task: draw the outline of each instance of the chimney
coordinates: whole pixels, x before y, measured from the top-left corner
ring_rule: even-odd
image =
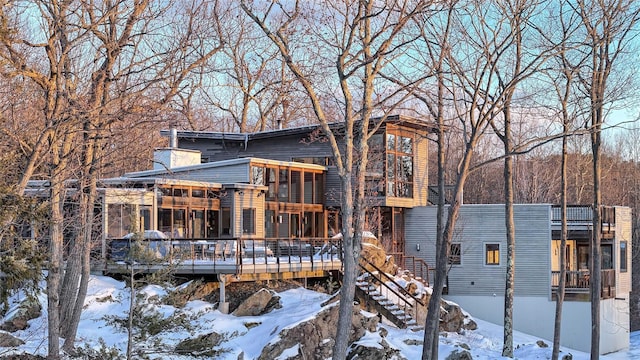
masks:
[[[175,127],[171,127],[170,130],[170,135],[169,148],[170,148],[174,149],[178,147],[177,130]]]

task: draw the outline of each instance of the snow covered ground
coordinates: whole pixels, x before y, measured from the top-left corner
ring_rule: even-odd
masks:
[[[184,308],[180,309],[152,301],[155,295],[162,296],[167,293],[159,286],[148,286],[142,290],[150,301],[144,311],[149,314],[160,314],[165,317],[181,312],[188,320],[188,324],[174,327],[136,343],[136,348],[144,350],[151,359],[193,359],[186,356],[168,356],[165,351],[173,349],[180,340],[214,331],[225,335],[225,341],[219,346],[221,353],[215,359],[237,359],[243,351],[245,359],[256,359],[266,345],[274,340],[282,329],[312,318],[321,308],[320,304],[329,296],[301,288],[279,293],[283,307],[265,315],[252,317],[239,317],[220,313],[209,303],[201,301],[191,301]],[[124,355],[127,344],[127,333],[114,325],[113,317],[125,318],[128,311],[129,293],[123,282],[117,281],[109,277],[96,276],[91,279],[88,296],[78,332],[77,346],[98,349],[102,344],[109,348],[116,348]],[[457,344],[465,343],[469,346],[474,359],[501,359],[502,337],[502,328],[477,319],[478,329],[461,334],[449,333],[440,338],[439,354],[442,360],[456,348]],[[0,356],[24,352],[45,355],[47,350],[46,327],[46,313],[39,318],[32,320],[28,329],[13,334],[27,342],[17,349],[0,348]],[[420,345],[408,345],[422,342],[423,332],[414,332],[397,328],[385,322],[381,325],[389,331],[385,339],[391,346],[400,350],[406,359],[420,359],[422,349]],[[516,332],[514,337],[515,355],[516,359],[549,359],[551,354],[551,347],[541,349],[536,343],[539,338]],[[631,334],[631,345],[630,350],[602,356],[606,360],[614,360],[640,358],[640,332]],[[379,332],[367,334],[360,342],[376,344],[380,341]],[[589,354],[564,348],[562,354],[571,353],[574,359],[589,359]],[[46,298],[44,294],[39,298],[46,312]]]

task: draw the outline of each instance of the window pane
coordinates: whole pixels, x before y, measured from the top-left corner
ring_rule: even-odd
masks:
[[[406,137],[400,137],[400,142],[401,140],[400,147],[400,151],[404,153],[411,154],[413,154],[413,148],[412,144],[413,144],[412,138]]]
[[[204,214],[204,210],[193,210],[191,215],[192,217],[191,222],[192,230],[192,237],[195,238],[200,239],[205,237],[205,227]]]
[[[314,174],[310,172],[305,172],[304,175],[304,203],[307,204],[312,204],[313,202],[313,176]]]
[[[621,241],[620,244],[620,271],[623,272],[627,272],[627,242],[625,241]]]
[[[204,198],[204,190],[200,189],[193,189],[192,192],[192,197],[199,198]]]
[[[158,229],[167,235],[171,236],[172,232],[171,225],[172,214],[172,210],[170,209],[166,209],[160,208],[158,211]]]
[[[276,199],[276,169],[272,168],[267,168],[267,177],[268,175],[267,184],[268,188],[266,196],[266,200],[271,201],[275,201]]]
[[[461,244],[457,243],[452,243],[450,247],[450,254],[448,259],[448,263],[454,265],[460,265],[461,263]]]
[[[499,244],[487,244],[485,245],[486,251],[486,259],[485,264],[488,265],[499,265],[500,261],[499,246]]]
[[[262,167],[256,166],[252,166],[251,169],[251,184],[262,185],[267,185],[265,184],[264,173],[264,168]]]
[[[275,228],[275,222],[276,220],[275,215],[275,211],[273,210],[265,210],[265,237],[269,238],[273,238],[276,237]]]
[[[601,248],[601,265],[603,270],[606,269],[613,269],[613,256],[612,251],[613,253],[612,245],[602,245]]]
[[[146,206],[142,205],[141,207],[140,205],[140,217],[142,222],[141,227],[145,230],[150,230],[151,228],[151,216],[152,206]]]
[[[301,203],[301,192],[302,184],[301,171],[291,170],[291,180],[290,199],[289,201],[293,203]]]
[[[231,233],[230,229],[231,225],[231,213],[229,208],[223,208],[222,211],[221,228],[222,226],[222,235],[230,235]]]
[[[387,154],[387,180],[391,180],[395,179],[396,174],[395,167],[395,155],[393,154]]]
[[[387,139],[387,149],[393,151],[395,151],[396,145],[395,146],[396,140],[396,139],[395,135],[391,134],[387,134],[386,141]]]
[[[207,237],[210,238],[215,238],[219,236],[219,212],[210,210],[211,211],[207,211]]]
[[[181,238],[185,237],[186,233],[185,234],[186,229],[185,225],[186,225],[186,209],[173,209],[173,226],[172,233],[174,238]]]
[[[243,229],[243,234],[255,234],[255,211],[257,211],[253,208],[247,208],[249,209],[244,209],[242,210],[243,214],[242,213]]]
[[[317,173],[314,175],[315,177],[314,191],[315,195],[313,201],[316,204],[320,204],[324,203],[324,174],[320,173]]]
[[[279,173],[278,186],[278,199],[281,201],[288,202],[289,198],[289,189],[288,180],[289,182],[288,175],[288,169],[280,169]]]

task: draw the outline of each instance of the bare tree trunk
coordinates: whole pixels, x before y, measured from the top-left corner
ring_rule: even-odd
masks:
[[[338,11],[345,22],[336,22],[330,32],[336,31],[343,34],[336,38],[323,38],[324,33],[312,31],[309,36],[318,36],[318,42],[336,51],[335,68],[343,98],[339,102],[345,123],[336,134],[329,124],[332,120],[328,118],[325,103],[314,89],[313,74],[307,73],[309,66],[304,60],[296,61],[290,49],[296,43],[290,43],[289,33],[295,25],[307,18],[301,13],[300,2],[291,3],[278,9],[286,14],[286,20],[274,25],[272,7],[267,7],[259,17],[256,13],[255,4],[243,1],[241,6],[245,13],[261,28],[264,33],[277,47],[288,68],[304,89],[313,109],[316,118],[331,147],[342,184],[342,198],[341,203],[344,256],[343,263],[344,274],[341,295],[337,333],[332,355],[332,359],[341,360],[346,358],[351,328],[356,280],[361,247],[362,229],[365,219],[364,195],[368,145],[367,141],[385,119],[386,114],[369,129],[375,93],[374,84],[389,57],[395,55],[402,47],[395,43],[395,39],[408,23],[426,7],[426,3],[411,3],[387,4],[374,9],[374,2],[362,1],[354,3],[328,2],[321,4],[324,12]],[[356,91],[362,94],[362,102],[353,101],[354,83],[358,83]],[[395,20],[388,22],[385,16],[390,16]],[[393,109],[396,105],[390,105],[386,110]],[[342,141],[339,147],[337,137]]]
[[[513,209],[513,160],[511,156],[507,155],[504,162],[504,175],[505,207],[505,220],[507,247],[507,256],[504,303],[504,321],[503,344],[502,356],[507,357],[513,357],[513,311],[515,280],[515,229]],[[505,137],[503,138],[506,155],[511,152],[510,138],[511,136],[509,106],[508,104],[505,109]]]
[[[59,359],[60,349],[59,340],[60,336],[59,327],[60,322],[59,315],[59,294],[62,266],[63,238],[63,217],[62,206],[64,195],[64,188],[57,176],[52,175],[52,185],[50,189],[50,212],[51,216],[49,249],[50,255],[47,280],[47,285],[48,335],[48,360],[54,360]]]
[[[593,220],[590,256],[590,268],[591,334],[591,359],[598,359],[600,354],[600,304],[602,277],[601,268],[601,211],[602,205],[601,182],[601,133],[607,109],[607,104],[615,102],[617,98],[610,97],[612,90],[621,91],[629,86],[622,75],[622,82],[611,81],[609,75],[615,70],[614,65],[624,60],[624,56],[635,37],[636,26],[640,18],[640,6],[634,0],[617,0],[610,2],[593,2],[578,0],[574,9],[579,16],[585,33],[585,49],[588,53],[591,63],[586,67],[587,71],[580,79],[580,83],[589,100],[590,133],[593,168]],[[624,72],[624,68],[616,70]]]
[[[567,163],[567,147],[568,125],[568,120],[566,115],[566,111],[562,111],[565,115],[563,118],[563,126],[564,130],[562,142],[561,177],[561,233],[560,256],[560,270],[558,287],[556,293],[556,306],[554,322],[554,332],[552,354],[552,360],[556,360],[559,358],[562,321],[562,311],[565,293],[567,264],[566,259],[567,233]]]

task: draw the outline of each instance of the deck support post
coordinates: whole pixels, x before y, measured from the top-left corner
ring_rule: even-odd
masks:
[[[226,296],[225,287],[227,280],[227,275],[225,274],[219,274],[218,276],[220,288],[220,296],[218,309],[221,313],[226,314],[230,313],[229,312],[229,304],[226,300]]]

